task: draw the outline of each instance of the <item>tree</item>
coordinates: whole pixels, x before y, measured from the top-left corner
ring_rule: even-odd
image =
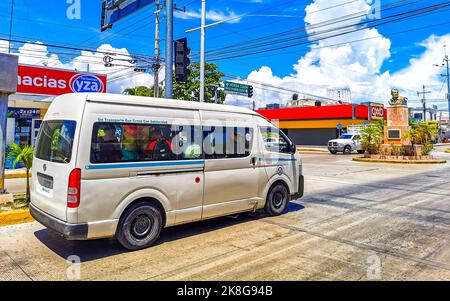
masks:
[[[177,83],[175,79],[175,72],[173,75],[173,98],[175,99],[191,101],[199,101],[200,97],[200,63],[192,63],[188,68],[191,73],[184,84]],[[217,90],[217,103],[222,104],[225,100],[226,97],[224,91],[215,88],[223,87],[222,81],[223,73],[217,71],[218,66],[210,63],[205,63],[205,102],[214,103],[215,101],[215,94]],[[153,97],[153,86],[149,87],[143,86],[138,86],[134,88],[128,88],[124,90],[123,94],[130,95]],[[160,86],[159,91],[159,97],[163,97],[164,93],[164,89]]]
[[[8,148],[7,155],[7,160],[13,158],[13,169],[20,161],[24,164],[26,171],[26,199],[28,203],[30,200],[30,194],[29,173],[32,166],[33,158],[33,154],[34,150],[33,147],[27,145],[25,146],[21,146],[15,143],[11,143]]]
[[[365,126],[361,131],[361,144],[364,150],[368,152],[370,154],[375,154],[379,152],[380,147],[381,143],[381,139],[383,131],[383,127],[380,126],[380,124],[375,123]]]
[[[200,95],[200,63],[192,63],[188,68],[190,71],[190,75],[187,80],[186,84],[181,84],[174,82],[173,90],[174,98],[177,99],[192,101],[199,101]],[[217,72],[218,66],[210,63],[205,63],[205,102],[213,103],[214,101],[215,87],[222,87],[222,77],[224,77],[224,74],[218,71]],[[217,103],[223,103],[225,100],[225,93],[221,90],[217,90]]]
[[[380,143],[381,145],[384,141],[384,128],[385,128],[387,124],[386,120],[382,119],[381,119],[376,122],[375,125],[378,129],[380,134]]]
[[[149,87],[143,86],[138,86],[134,88],[126,88],[123,92],[123,94],[128,95],[140,96],[153,97],[154,95],[154,86]],[[164,91],[162,87],[160,87],[158,92],[159,96],[158,94],[159,97],[163,97],[164,93]]]
[[[437,135],[438,131],[436,126],[427,122],[422,122],[418,123],[411,123],[411,128],[404,133],[404,138],[411,140],[411,146],[415,154],[416,151],[414,147],[415,145],[419,144],[423,145],[422,154],[427,155],[430,153],[433,148],[433,145],[431,141],[432,137]]]

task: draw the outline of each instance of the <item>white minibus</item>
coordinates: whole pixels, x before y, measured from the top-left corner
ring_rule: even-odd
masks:
[[[233,214],[264,209],[270,216],[284,213],[288,202],[303,195],[304,183],[300,158],[295,146],[280,130],[254,111],[233,106],[185,101],[100,93],[95,94],[79,93],[60,96],[54,99],[43,121],[37,140],[33,162],[30,212],[36,220],[70,240],[81,240],[114,237],[127,249],[134,250],[150,246],[157,240],[162,228]]]

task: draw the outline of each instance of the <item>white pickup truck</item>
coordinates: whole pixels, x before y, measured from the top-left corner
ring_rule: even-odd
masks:
[[[357,151],[358,153],[363,154],[364,152],[361,145],[361,136],[358,134],[343,134],[337,139],[330,140],[328,143],[328,150],[329,150],[331,154],[337,154],[338,152],[342,152],[345,154],[349,154],[353,152],[353,151]]]

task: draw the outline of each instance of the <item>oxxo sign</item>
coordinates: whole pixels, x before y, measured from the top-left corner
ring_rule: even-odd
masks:
[[[105,75],[99,75],[88,73],[84,73],[73,71],[34,66],[20,65],[18,72],[18,80],[17,93],[23,93],[49,95],[60,95],[68,93],[95,92],[105,92],[107,79]]]
[[[371,119],[383,119],[384,117],[384,106],[376,106],[372,105],[371,107],[370,105],[370,111]]]

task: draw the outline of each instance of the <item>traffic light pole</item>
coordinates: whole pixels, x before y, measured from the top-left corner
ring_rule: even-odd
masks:
[[[165,67],[165,98],[169,98],[169,99],[173,98],[173,80],[172,76],[173,58],[173,19],[174,11],[173,0],[166,0],[166,45],[165,62],[166,60]]]
[[[205,34],[206,12],[206,0],[202,0],[201,31],[201,42],[200,53],[201,51],[200,58],[200,102],[204,102],[205,98]]]
[[[160,41],[159,32],[160,23],[159,19],[160,7],[159,0],[155,0],[156,11],[155,12],[155,54],[153,67],[154,75],[154,97],[159,97],[159,76],[160,64],[159,57],[160,59],[160,54],[159,39]]]
[[[220,21],[210,24],[206,25],[206,0],[202,0],[201,24],[201,26],[197,28],[191,29],[186,31],[186,33],[191,33],[199,30],[201,31],[200,60],[200,93],[199,91],[200,97],[200,102],[204,102],[205,98],[205,29],[211,27],[224,23],[224,21]]]
[[[447,93],[448,107],[448,111],[449,117],[448,115],[449,125],[450,123],[450,81],[449,64],[449,58],[446,54],[444,60],[446,64],[446,69],[447,87]]]

